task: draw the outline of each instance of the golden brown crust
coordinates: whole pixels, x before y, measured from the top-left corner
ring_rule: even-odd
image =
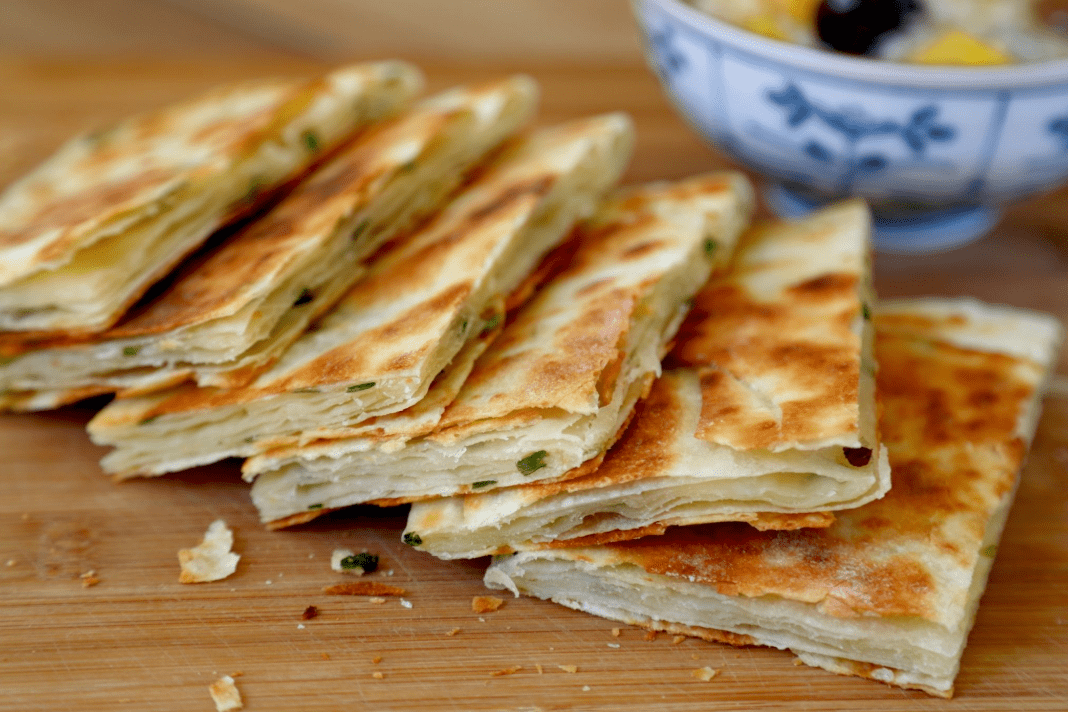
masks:
[[[813,277],[804,257],[809,256],[790,243],[825,243],[828,250],[839,249],[837,233],[847,234],[852,226],[848,220],[815,227],[787,224],[755,227],[744,239],[735,258],[735,269],[712,281],[696,296],[693,307],[679,331],[676,347],[666,360],[666,366],[698,368],[702,389],[702,412],[695,436],[739,449],[767,449],[857,434],[859,427],[860,338],[852,329],[862,310],[859,292],[865,263],[864,250],[855,250],[848,260]],[[769,258],[763,246],[781,243],[789,248],[782,253],[793,257]],[[766,290],[764,280],[780,280],[783,272],[787,278],[781,287]]]
[[[327,586],[323,588],[323,593],[330,595],[388,596],[402,596],[406,594],[406,590],[401,587],[374,581],[355,581]]]
[[[1035,364],[1003,355],[961,348],[940,342],[880,332],[877,346],[884,411],[882,434],[889,448],[894,485],[888,495],[857,509],[837,513],[838,521],[825,529],[804,529],[788,532],[759,532],[744,524],[676,528],[659,537],[610,545],[615,556],[655,573],[707,583],[724,595],[757,596],[772,594],[816,604],[827,615],[842,617],[862,615],[911,616],[936,621],[951,613],[938,608],[947,591],[946,566],[969,572],[975,565],[991,514],[1013,488],[1026,446],[1017,433],[1017,420],[1033,393],[1042,370]]]

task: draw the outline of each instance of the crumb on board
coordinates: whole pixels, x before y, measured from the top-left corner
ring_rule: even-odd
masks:
[[[607,647],[614,649],[618,649],[622,646],[621,645],[617,643],[606,643]]]
[[[306,628],[306,626],[302,623],[296,625],[298,630],[302,630]]]
[[[648,641],[652,641],[656,640],[658,634],[657,631],[649,630],[644,637],[644,640]]]
[[[302,620],[311,620],[319,615],[319,609],[314,605],[308,605],[304,610],[301,615]]]
[[[16,559],[10,559],[6,561],[6,566],[9,567],[14,567],[18,563]]]
[[[582,687],[582,691],[587,692],[589,692],[591,689],[589,685],[585,685]]]
[[[331,568],[335,571],[341,573],[361,576],[365,573],[370,573],[377,569],[379,561],[379,556],[365,551],[357,554],[351,550],[343,548],[337,548],[331,554]]]
[[[386,599],[379,597],[372,597],[368,599],[370,603],[380,605],[386,603]]]
[[[454,636],[460,632],[462,630],[458,627],[456,627],[445,633],[447,634],[446,635],[451,637]]]
[[[559,669],[567,673],[573,673],[571,674],[577,673],[579,669],[577,665],[556,665]]]
[[[372,664],[378,664],[383,660],[382,656],[376,656],[372,658]]]
[[[330,595],[353,595],[376,596],[402,596],[407,593],[403,588],[375,581],[358,581],[327,586],[323,588],[323,592]]]
[[[101,580],[96,574],[95,570],[90,570],[80,575],[80,577],[83,588],[88,588],[99,584]]]
[[[323,651],[320,655],[321,659],[325,660],[329,660],[331,659],[329,654],[324,652]]]
[[[217,712],[228,712],[243,709],[243,704],[240,694],[234,682],[233,677],[226,675],[218,679],[209,686],[209,692],[216,706]]]
[[[235,679],[242,677],[244,675],[243,671],[237,671],[230,673],[230,677],[231,677]]]
[[[686,636],[682,635],[675,635],[672,639],[672,645],[678,645],[682,643],[682,642],[686,640]]]
[[[709,681],[715,677],[718,673],[718,671],[709,667],[701,667],[703,668],[696,669],[691,672],[691,676],[702,681]]]
[[[503,599],[492,596],[474,596],[471,605],[473,613],[483,613],[494,612],[501,608],[505,602]]]
[[[413,609],[413,604],[409,600],[402,598],[399,600],[401,606],[407,609]]]
[[[691,655],[691,659],[694,660],[698,660],[699,658],[698,654],[696,653],[692,653]]]
[[[611,629],[611,635],[616,638],[619,638],[621,635],[621,629],[617,627],[615,627]]]
[[[240,556],[231,552],[233,544],[233,534],[223,519],[217,519],[210,524],[201,543],[193,548],[179,550],[178,554],[181,570],[179,581],[183,583],[200,583],[224,579],[235,572]]]
[[[502,676],[511,675],[523,669],[522,665],[515,665],[504,669],[491,672],[490,675],[493,677],[498,677]]]
[[[541,664],[536,664],[535,667],[537,674],[542,675],[543,673],[543,668]]]
[[[385,678],[385,674],[380,671],[376,671],[371,674],[372,678],[379,680],[383,679]]]

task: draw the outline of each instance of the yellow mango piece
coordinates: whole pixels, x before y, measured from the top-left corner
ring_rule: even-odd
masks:
[[[790,38],[775,15],[770,13],[757,14],[747,18],[741,23],[744,28],[752,32],[774,39],[786,41],[790,41]]]
[[[919,50],[906,60],[913,63],[936,65],[995,65],[1011,63],[1013,59],[971,35],[959,30],[954,29],[945,32],[931,43]]]
[[[818,6],[822,0],[776,0],[781,10],[795,21],[806,26],[814,25]]]

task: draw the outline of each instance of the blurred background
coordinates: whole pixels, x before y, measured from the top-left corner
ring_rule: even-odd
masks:
[[[290,55],[329,62],[394,55],[415,59],[444,59],[457,62],[520,61],[532,64],[641,62],[640,49],[626,0],[284,0],[3,0],[0,16],[0,51],[28,56],[81,57],[111,57],[131,55],[276,57]]]

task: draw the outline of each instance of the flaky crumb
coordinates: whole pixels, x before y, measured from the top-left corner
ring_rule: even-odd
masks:
[[[376,656],[372,658],[372,664],[379,664],[382,660],[382,656]]]
[[[611,634],[612,636],[617,638],[621,636],[621,629],[617,627],[611,629]]]
[[[376,671],[371,674],[372,678],[380,680],[385,678],[385,674],[379,671]]]
[[[229,712],[235,710],[239,710],[243,708],[243,702],[232,677],[227,675],[220,678],[214,682],[209,687],[209,692],[216,706],[217,712]]]
[[[795,658],[792,660],[792,664],[799,667],[804,665],[805,663],[801,660],[799,658]],[[737,656],[735,657],[741,657],[739,656],[741,655]]]
[[[309,620],[314,618],[318,616],[319,612],[318,608],[313,605],[309,605],[303,612],[301,616],[302,620]]]
[[[360,576],[375,571],[379,562],[379,556],[365,551],[358,554],[349,549],[337,548],[331,554],[331,568],[335,571],[341,573]]]
[[[243,671],[237,671],[230,673],[230,677],[231,677],[235,679],[242,677],[244,675]]]
[[[492,596],[475,596],[472,600],[472,610],[476,613],[482,613],[495,612],[504,605],[505,600]]]
[[[511,675],[523,669],[523,667],[519,665],[515,665],[504,669],[492,672],[489,674],[493,677],[497,677],[502,676]]]
[[[331,659],[329,654],[324,652],[320,654],[321,659],[325,660],[329,660]]]
[[[682,635],[677,635],[672,638],[672,645],[677,645],[681,643],[686,640],[686,636]]]
[[[186,584],[208,582],[224,579],[235,572],[240,556],[231,552],[233,544],[233,533],[221,518],[210,524],[201,543],[194,548],[179,550],[178,554],[181,570],[179,581]]]
[[[446,635],[451,637],[454,636],[460,632],[462,630],[458,627],[456,627],[447,632],[446,631]]]
[[[411,601],[407,600],[408,599],[401,598],[399,602],[401,606],[407,609],[412,609],[413,605]]]
[[[356,582],[337,584],[325,587],[322,592],[332,595],[355,595],[378,596],[404,596],[406,592],[404,588],[374,581],[362,580]]]
[[[88,588],[99,584],[101,580],[96,574],[94,570],[90,570],[80,575],[83,588]]]
[[[6,561],[6,566],[9,567],[14,567],[18,563],[16,559],[10,559]]]
[[[606,643],[607,647],[614,649],[618,649],[622,646],[621,645],[617,643]]]
[[[577,673],[579,668],[575,665],[556,665],[559,669],[567,673]]]
[[[589,692],[591,689],[589,685],[585,685],[582,687],[582,691],[587,692]]]
[[[656,640],[658,633],[657,631],[651,631],[648,631],[644,637],[644,640],[648,641],[652,641]]]
[[[541,664],[536,664],[535,666],[537,673],[537,674],[542,675],[543,673],[543,668]]]
[[[703,668],[696,669],[691,672],[691,676],[702,681],[709,681],[712,679],[718,674],[718,670],[715,670],[709,667],[701,667]]]
[[[369,603],[380,605],[386,603],[386,599],[378,597],[372,597],[368,599]]]

